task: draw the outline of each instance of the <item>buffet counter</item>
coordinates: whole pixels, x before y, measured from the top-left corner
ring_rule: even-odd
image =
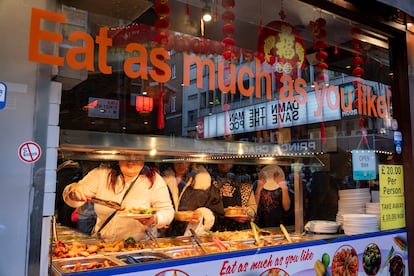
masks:
[[[354,268],[348,267],[350,275],[358,275],[351,273],[369,269],[364,262],[363,254],[371,254],[373,243],[378,252],[379,264],[374,270],[383,273],[388,272],[393,256],[401,257],[401,263],[395,266],[405,271],[407,266],[407,249],[403,247],[407,232],[401,230],[373,233],[351,236],[340,234],[328,234],[306,233],[300,235],[292,234],[290,241],[283,235],[279,229],[268,229],[260,231],[257,240],[251,230],[228,232],[214,232],[207,236],[200,237],[200,245],[191,237],[161,238],[154,241],[150,239],[138,242],[128,239],[123,241],[105,242],[87,236],[65,227],[57,227],[57,241],[52,244],[51,274],[56,276],[77,274],[82,275],[172,275],[177,276],[192,275],[305,275],[311,271],[315,275],[325,275],[326,271],[334,271],[340,267],[340,262],[354,262]],[[397,240],[404,243],[397,244]],[[366,253],[369,247],[370,252]]]

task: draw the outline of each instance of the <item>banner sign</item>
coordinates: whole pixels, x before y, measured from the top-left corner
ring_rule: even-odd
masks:
[[[258,249],[245,250],[219,254],[206,255],[195,257],[179,259],[170,262],[168,261],[116,268],[111,269],[111,275],[180,276],[198,275],[205,276],[216,275],[223,276],[260,276],[275,275],[294,276],[321,275],[398,275],[408,275],[408,256],[406,242],[407,236],[405,230],[365,234],[355,236],[339,237],[334,242],[323,240],[318,240],[309,242],[288,244],[274,247],[262,247]],[[87,275],[96,275],[90,270]],[[104,271],[97,271],[97,275]]]

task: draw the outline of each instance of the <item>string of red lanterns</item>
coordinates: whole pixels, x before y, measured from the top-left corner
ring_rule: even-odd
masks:
[[[222,56],[225,60],[230,62],[234,57],[234,49],[236,42],[233,36],[235,34],[236,30],[233,24],[235,18],[235,14],[233,10],[235,6],[235,0],[222,0],[222,6],[224,10],[221,17],[224,24],[221,29],[222,33],[225,37],[223,38],[222,42],[224,49],[222,53]]]
[[[313,34],[316,39],[317,39],[314,44],[314,49],[318,51],[315,57],[319,62],[316,66],[316,68],[319,73],[315,80],[322,82],[322,81],[326,81],[328,77],[326,71],[328,68],[328,64],[325,62],[328,57],[328,53],[324,50],[328,46],[326,39],[327,33],[324,27],[326,26],[326,20],[321,17],[316,20],[310,22],[310,27]]]
[[[167,33],[170,26],[170,22],[168,18],[167,18],[171,12],[168,4],[168,0],[157,0],[154,8],[155,12],[159,17],[155,22],[155,27],[158,33],[155,35],[154,40],[157,46],[166,48],[169,43],[169,37]],[[158,129],[164,129],[165,125],[164,114],[164,106],[163,104],[164,88],[162,83],[160,83],[160,88],[158,98],[157,125]],[[158,70],[158,73],[165,73],[165,72]],[[188,12],[189,15],[189,9]],[[157,68],[154,69],[157,70]]]
[[[363,50],[361,46],[361,42],[358,38],[358,35],[362,34],[361,33],[361,29],[355,27],[351,29],[352,40],[352,44],[354,48],[354,49],[353,53],[354,57],[352,61],[352,66],[353,64],[354,68],[352,72],[352,75],[359,78],[364,74],[364,70],[361,66],[364,62],[363,58],[361,57],[362,53]]]

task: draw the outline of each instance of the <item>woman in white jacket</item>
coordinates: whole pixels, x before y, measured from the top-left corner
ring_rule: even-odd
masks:
[[[118,211],[111,217],[114,212],[114,209],[97,204],[94,205],[97,216],[97,220],[92,234],[97,234],[105,240],[112,241],[132,237],[136,240],[141,240],[147,237],[145,231],[148,227],[162,228],[169,225],[174,216],[174,211],[167,187],[161,176],[152,168],[145,165],[143,161],[131,160],[121,160],[109,167],[99,167],[92,170],[82,179],[79,182],[68,185],[63,192],[64,201],[70,206],[76,208],[81,206],[93,197],[114,201],[120,203],[126,210],[134,208],[152,208],[156,210],[155,214],[148,218],[136,219],[120,216]]]

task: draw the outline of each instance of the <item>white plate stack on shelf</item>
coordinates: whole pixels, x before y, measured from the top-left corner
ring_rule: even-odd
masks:
[[[376,215],[368,214],[343,214],[343,229],[345,234],[348,235],[353,235],[365,233],[377,232],[379,229],[378,220]]]
[[[380,203],[378,202],[370,202],[366,203],[366,214],[371,214],[376,216],[378,220],[379,223],[380,221]]]
[[[338,211],[336,218],[337,223],[343,224],[343,214],[365,214],[366,203],[371,202],[371,196],[369,188],[361,188],[359,189],[355,189],[339,190]]]
[[[334,221],[320,220],[313,220],[308,222],[305,226],[305,230],[310,232],[317,233],[337,233],[339,228],[340,224]]]

